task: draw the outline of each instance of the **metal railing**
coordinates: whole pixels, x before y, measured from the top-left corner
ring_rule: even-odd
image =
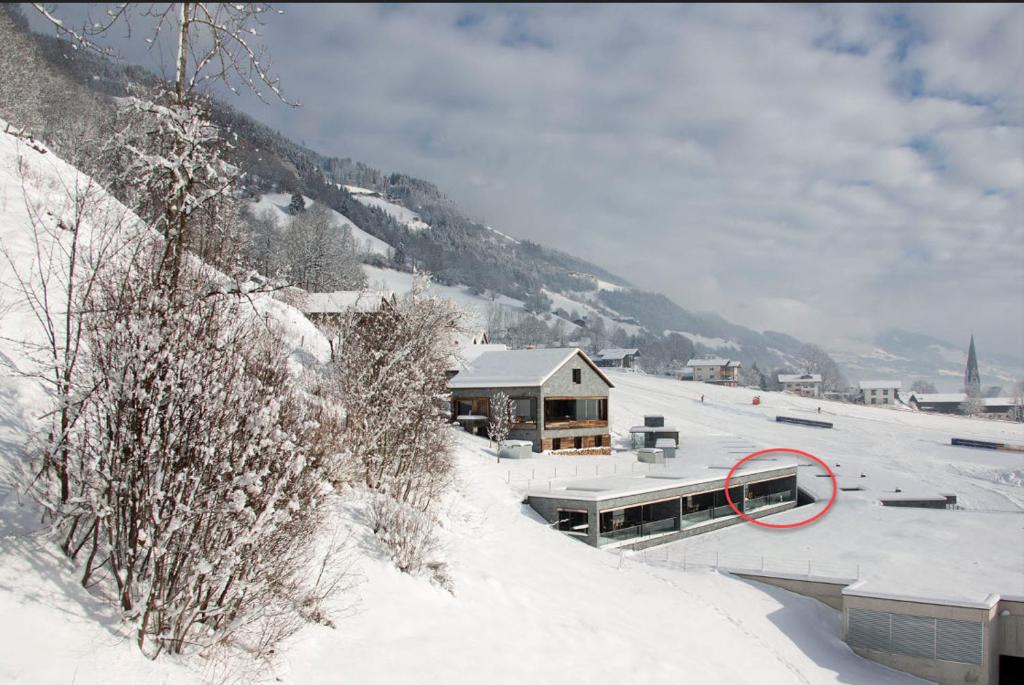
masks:
[[[630,540],[634,540],[677,531],[679,530],[679,517],[673,517],[656,521],[648,522],[637,525],[599,533],[598,544],[608,544]]]
[[[669,566],[686,571],[697,571],[716,570],[736,572],[749,572],[852,580],[861,578],[860,564],[819,558],[815,559],[739,553],[729,551],[673,549],[672,545],[649,548],[638,552],[615,550],[620,556],[620,565],[626,558],[643,563]]]

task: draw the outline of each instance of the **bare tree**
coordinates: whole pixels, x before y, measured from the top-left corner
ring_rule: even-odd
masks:
[[[285,230],[282,258],[290,282],[310,292],[326,292],[336,290],[356,290],[366,286],[366,277],[362,269],[357,248],[347,225],[339,226],[329,209],[320,204],[316,205],[296,216]]]
[[[490,409],[490,415],[488,425],[488,433],[489,439],[495,442],[500,450],[501,444],[507,437],[514,425],[516,419],[514,402],[505,392],[498,392],[491,398]]]
[[[806,373],[820,374],[822,378],[822,390],[837,391],[843,389],[846,385],[846,381],[838,365],[824,349],[816,345],[808,343],[802,346],[798,354],[800,364]]]
[[[919,379],[914,381],[909,389],[913,393],[920,393],[924,394],[935,393],[937,392],[936,386],[932,383],[928,381]]]

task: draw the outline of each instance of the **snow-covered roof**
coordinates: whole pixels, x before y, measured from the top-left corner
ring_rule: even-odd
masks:
[[[778,374],[778,381],[781,383],[796,383],[801,382],[820,383],[823,377],[819,374]]]
[[[640,352],[635,348],[607,348],[599,351],[595,358],[603,360],[619,360],[628,355],[636,355]]]
[[[685,365],[691,367],[724,366],[728,366],[731,360],[722,358],[707,358],[705,359],[690,359]]]
[[[305,297],[305,301],[301,311],[308,314],[337,314],[353,309],[363,312],[374,312],[379,310],[383,300],[392,301],[396,300],[394,291],[337,291],[328,293],[308,293]]]
[[[461,372],[449,382],[450,388],[512,387],[534,387],[542,385],[563,365],[576,355],[580,356],[599,376],[609,387],[614,387],[609,378],[578,348],[554,348],[547,349],[491,351],[480,354],[467,370]]]
[[[859,389],[900,389],[902,384],[901,381],[895,380],[871,380],[867,381],[859,381]]]
[[[998,397],[996,398],[983,398],[982,403],[986,406],[1006,406],[1008,407],[1022,404],[1021,400],[1009,397]]]
[[[966,393],[915,393],[910,396],[916,403],[960,403],[966,400]]]
[[[452,356],[449,366],[449,371],[460,371],[470,368],[473,362],[481,355],[487,352],[503,351],[507,351],[507,346],[503,344],[497,344],[488,343],[484,344],[474,344],[458,346]]]

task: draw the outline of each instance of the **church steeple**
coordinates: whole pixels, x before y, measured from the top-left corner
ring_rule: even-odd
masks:
[[[979,397],[981,393],[980,382],[980,376],[978,368],[974,339],[972,334],[969,347],[968,356],[965,374],[965,392],[968,397]]]

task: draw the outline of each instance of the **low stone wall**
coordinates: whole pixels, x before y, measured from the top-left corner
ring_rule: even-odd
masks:
[[[759,582],[815,599],[839,611],[843,610],[843,599],[842,590],[847,586],[855,581],[855,579],[839,579],[811,576],[806,576],[745,570],[732,570],[723,568],[732,575],[754,581]]]

